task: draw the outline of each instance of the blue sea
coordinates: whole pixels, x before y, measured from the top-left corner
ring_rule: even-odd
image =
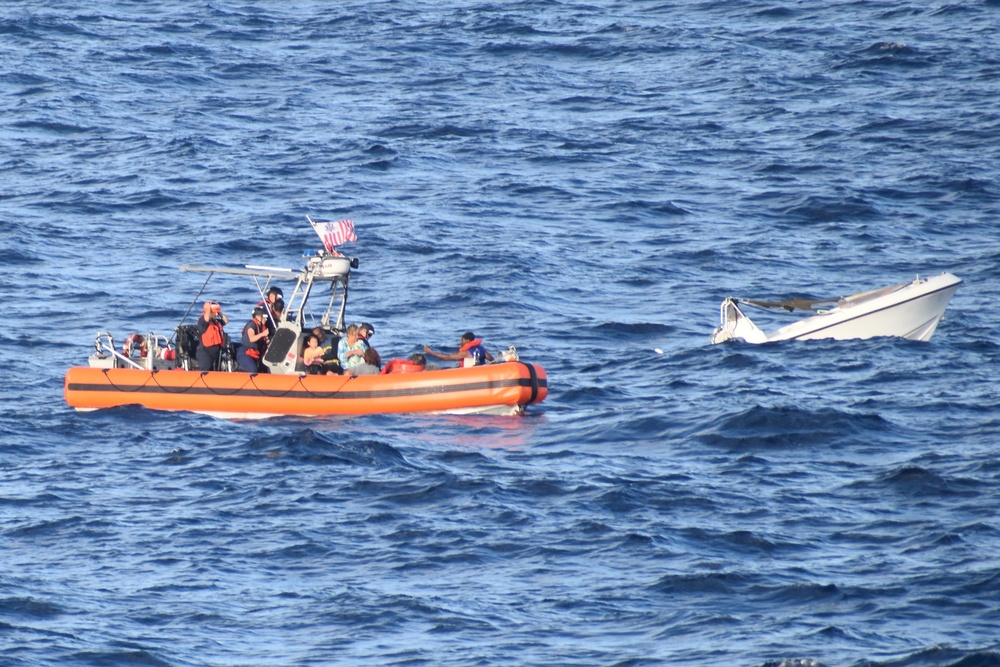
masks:
[[[0,665],[227,667],[258,665],[980,667],[1000,665],[1000,353],[996,306],[1000,277],[1000,1],[466,0],[210,0],[6,0],[0,7],[0,285],[7,308],[0,349]],[[353,221],[358,232],[347,320],[373,322],[383,358],[406,357],[424,344],[453,349],[461,332],[472,329],[494,353],[510,345],[548,371],[550,397],[521,417],[409,415],[231,421],[130,407],[78,414],[62,398],[64,372],[87,361],[97,331],[172,333],[193,303],[217,298],[239,327],[259,298],[248,278],[179,272],[180,265],[298,267],[319,242],[305,218]],[[709,345],[724,297],[842,296],[946,271],[964,280],[930,343],[893,339]]]

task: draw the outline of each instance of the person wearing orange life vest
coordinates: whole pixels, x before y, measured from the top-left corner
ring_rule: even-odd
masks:
[[[251,320],[242,329],[241,346],[237,354],[237,360],[242,370],[249,373],[257,373],[262,371],[262,357],[267,345],[268,331],[266,324],[266,311],[263,306],[253,308]]]
[[[199,345],[196,351],[196,357],[199,369],[203,371],[216,370],[225,337],[223,329],[224,325],[228,324],[228,319],[221,311],[221,306],[218,302],[206,301],[203,307],[203,314],[197,319],[196,327],[199,333]]]
[[[477,337],[469,330],[461,336],[459,350],[454,353],[444,353],[436,352],[427,345],[423,345],[424,352],[439,359],[458,361],[460,367],[467,367],[486,364],[488,360],[490,363],[495,359],[482,345],[482,339]]]

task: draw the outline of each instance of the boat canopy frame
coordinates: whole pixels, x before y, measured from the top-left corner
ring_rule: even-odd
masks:
[[[221,267],[186,265],[180,266],[180,271],[208,273],[208,277],[181,320],[181,326],[214,274],[251,276],[262,299],[266,299],[266,291],[274,279],[296,280],[292,294],[286,302],[279,322],[274,322],[275,327],[284,322],[292,323],[300,331],[305,327],[306,305],[317,283],[329,283],[331,287],[330,295],[320,320],[322,326],[342,333],[345,328],[345,316],[349,290],[350,272],[359,266],[359,260],[321,250],[304,254],[307,259],[306,266],[298,272],[292,269],[250,265],[242,267]],[[335,312],[336,318],[331,327],[331,320]],[[266,279],[262,287],[260,278]]]

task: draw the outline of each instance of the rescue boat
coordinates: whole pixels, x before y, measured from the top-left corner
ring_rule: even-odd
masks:
[[[68,404],[80,411],[138,404],[155,410],[189,411],[233,419],[262,418],[286,415],[349,415],[417,412],[519,414],[527,405],[542,401],[547,393],[546,375],[540,366],[519,361],[507,361],[488,365],[407,373],[348,377],[342,375],[252,374],[241,372],[202,372],[198,371],[76,367],[69,369],[65,378],[65,393]]]
[[[420,367],[403,360],[391,360],[379,375],[310,374],[302,359],[304,344],[314,327],[322,328],[336,351],[337,341],[346,334],[345,314],[351,269],[359,267],[357,258],[347,258],[328,242],[320,226],[336,224],[309,221],[324,240],[325,250],[306,253],[306,265],[301,271],[248,265],[241,268],[182,266],[181,271],[207,272],[210,279],[215,273],[251,277],[262,299],[273,280],[295,279],[295,287],[261,360],[264,372],[242,373],[235,362],[237,348],[226,338],[218,366],[204,370],[196,366],[197,331],[193,325],[184,325],[185,314],[171,339],[159,334],[129,334],[119,351],[110,332],[98,332],[87,366],[70,367],[64,378],[64,393],[67,404],[80,411],[136,405],[155,410],[195,412],[230,419],[265,418],[286,415],[306,416],[355,415],[383,413],[522,414],[527,406],[545,400],[548,390],[546,372],[540,365],[521,361],[514,345],[495,355],[495,363],[447,368]],[[310,322],[306,304],[315,287],[330,285],[330,296],[320,320]]]

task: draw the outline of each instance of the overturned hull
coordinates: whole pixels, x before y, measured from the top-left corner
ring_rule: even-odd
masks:
[[[787,340],[837,339],[842,340],[892,336],[927,342],[935,331],[951,299],[963,281],[949,273],[943,273],[933,277],[871,291],[836,300],[834,307],[780,328],[767,335],[741,310],[740,305],[762,305],[766,307],[779,307],[790,310],[801,305],[791,302],[763,302],[729,298],[723,301],[720,310],[720,326],[713,332],[712,343],[719,343],[732,339],[738,339],[750,343],[760,343]]]
[[[140,405],[153,410],[188,411],[226,418],[263,418],[281,415],[349,415],[420,412],[457,413],[518,414],[528,405],[542,401],[547,395],[547,377],[541,366],[517,361],[489,365],[408,373],[346,377],[338,375],[291,375],[108,368],[73,367],[65,375],[64,392],[67,403],[80,411],[129,405]]]

